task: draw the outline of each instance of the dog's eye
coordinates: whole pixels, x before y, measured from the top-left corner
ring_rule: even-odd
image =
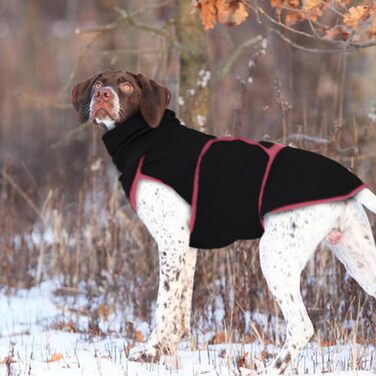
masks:
[[[102,83],[100,82],[95,82],[93,86],[94,89],[100,89],[98,88],[102,87]]]
[[[119,85],[120,88],[123,92],[128,93],[132,92],[133,90],[133,86],[128,82],[121,82]]]

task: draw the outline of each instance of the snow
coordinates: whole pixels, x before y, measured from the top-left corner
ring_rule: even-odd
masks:
[[[20,290],[13,296],[0,295],[0,375],[73,376],[79,375],[142,376],[156,375],[163,376],[221,376],[240,375],[235,364],[237,356],[244,354],[247,361],[260,359],[259,355],[262,350],[274,355],[279,348],[257,342],[250,344],[230,344],[208,345],[203,334],[194,352],[190,350],[191,343],[182,344],[176,357],[164,357],[160,364],[143,364],[127,361],[125,353],[128,343],[122,336],[115,333],[110,336],[89,338],[86,332],[73,333],[57,329],[55,324],[63,319],[70,321],[70,313],[65,311],[61,301],[53,292],[59,286],[55,282],[45,282],[38,287],[27,290]],[[376,369],[373,360],[375,356],[375,348],[369,346],[351,345],[320,348],[314,343],[310,343],[306,350],[300,355],[295,364],[300,374],[319,375],[357,375],[361,376],[376,375],[373,371],[352,371],[351,360],[353,356],[362,364],[364,369]],[[114,314],[105,325],[118,328],[120,318]],[[135,322],[136,328],[146,335],[149,330],[145,323]],[[87,324],[87,318],[81,317],[79,325]],[[292,368],[287,374],[297,374]],[[322,368],[333,373],[321,373]],[[243,369],[242,375],[246,375],[249,371]]]

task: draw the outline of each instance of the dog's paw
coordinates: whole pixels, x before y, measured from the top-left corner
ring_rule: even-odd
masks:
[[[159,362],[161,353],[160,352],[157,348],[150,346],[148,346],[143,349],[135,348],[133,348],[130,352],[128,358],[129,361],[132,361],[146,363],[155,363]]]

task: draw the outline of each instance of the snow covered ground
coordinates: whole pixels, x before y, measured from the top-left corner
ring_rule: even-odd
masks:
[[[29,290],[21,290],[14,296],[10,297],[0,294],[0,375],[71,376],[81,375],[142,376],[156,375],[161,376],[227,376],[240,374],[236,365],[243,356],[246,363],[252,359],[262,363],[263,354],[275,354],[278,350],[271,345],[263,346],[258,342],[250,344],[227,344],[207,345],[204,337],[199,338],[199,343],[194,346],[195,350],[191,351],[192,344],[184,343],[176,357],[165,358],[161,364],[143,364],[128,362],[125,355],[128,347],[127,341],[114,330],[114,334],[89,339],[87,333],[74,331],[70,333],[69,316],[53,292],[56,287],[52,282],[45,282],[40,287]],[[376,375],[376,348],[369,346],[351,345],[326,347],[320,348],[312,342],[286,374],[299,374],[322,375]],[[119,327],[118,318],[109,316],[106,326]],[[136,328],[146,336],[148,329],[145,323],[137,323]],[[364,371],[352,371],[355,363]],[[80,320],[85,320],[84,314]],[[64,321],[66,325],[60,325]]]

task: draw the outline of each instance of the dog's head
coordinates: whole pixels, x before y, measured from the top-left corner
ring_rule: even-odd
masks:
[[[147,78],[142,74],[136,74],[126,71],[106,71],[95,75],[75,85],[72,91],[72,103],[79,116],[79,121],[82,123],[89,120],[109,130],[126,120],[139,110],[150,127],[157,127],[159,124],[171,97],[169,90],[152,80]]]

